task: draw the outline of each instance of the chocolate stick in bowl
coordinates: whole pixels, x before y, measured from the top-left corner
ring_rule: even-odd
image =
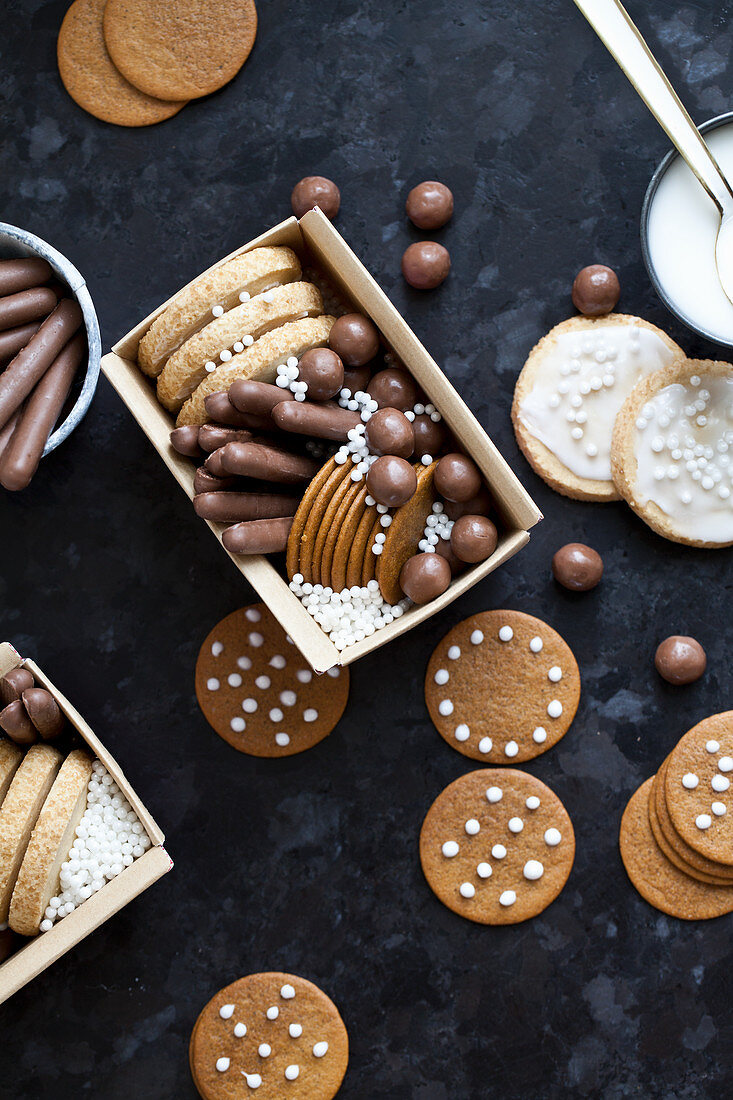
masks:
[[[26,488],[37,470],[47,439],[59,415],[70,390],[76,373],[84,357],[87,347],[85,334],[79,331],[66,345],[35,387],[17,424],[9,443],[0,457],[0,483],[7,490],[16,491]]]
[[[65,298],[56,307],[29,342],[16,356],[0,376],[0,429],[4,426],[56,358],[64,346],[81,326],[83,318],[78,302]]]
[[[50,280],[53,274],[50,264],[45,260],[38,258],[27,258],[25,259],[11,259],[0,261],[0,295],[5,296],[42,285]]]

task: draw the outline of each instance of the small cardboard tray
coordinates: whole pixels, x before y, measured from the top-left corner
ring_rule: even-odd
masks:
[[[212,265],[212,269],[243,252],[262,246],[289,246],[300,256],[304,266],[315,264],[358,309],[371,317],[387,343],[438,409],[467,454],[478,464],[492,493],[504,525],[493,557],[458,576],[443,595],[423,606],[412,606],[405,614],[371,636],[339,652],[289,589],[287,582],[264,556],[229,557],[271,610],[316,672],[323,672],[337,664],[346,665],[384,645],[440,611],[520,550],[529,540],[529,531],[543,516],[467,406],[413,332],[335,228],[318,209],[298,220],[291,218]],[[193,499],[194,463],[176,453],[168,440],[175,420],[157,401],[154,383],[139,370],[136,361],[139,342],[154,320],[166,307],[167,301],[123,337],[102,360],[102,370],[188,496]],[[209,526],[220,542],[225,525],[209,522]],[[202,522],[192,514],[192,522]]]
[[[164,835],[133,789],[116,761],[101,743],[87,723],[32,660],[23,660],[10,643],[0,643],[0,678],[12,669],[20,667],[27,668],[39,684],[50,692],[71,725],[75,728],[94,756],[102,762],[133,808],[151,841],[151,847],[141,856],[71,913],[54,925],[52,929],[33,938],[0,965],[0,1005],[141,893],[172,868],[173,864],[163,845]]]

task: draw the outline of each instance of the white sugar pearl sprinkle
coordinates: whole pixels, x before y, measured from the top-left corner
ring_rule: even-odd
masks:
[[[282,747],[286,747],[290,742],[290,737],[287,733],[283,732],[278,732],[275,736],[275,741],[278,746]]]
[[[256,687],[262,690],[266,690],[270,688],[271,684],[271,680],[269,676],[263,674],[256,677],[255,682]]]
[[[261,619],[261,612],[255,607],[249,607],[245,612],[245,616],[249,622],[259,622]]]
[[[302,669],[297,671],[296,677],[300,683],[307,683],[311,682],[312,678],[312,673],[310,670]]]
[[[286,690],[281,692],[279,698],[282,704],[289,707],[295,705],[297,698],[297,696],[295,692],[291,690]]]
[[[242,733],[246,728],[246,723],[244,719],[238,716],[231,719],[230,724],[231,729],[235,732]]]
[[[248,638],[249,644],[256,648],[261,647],[264,642],[264,638],[262,634],[258,632],[251,632]]]
[[[460,850],[457,842],[453,841],[446,841],[442,846],[442,854],[447,858],[452,858],[456,856]]]
[[[282,722],[284,716],[283,711],[279,708],[272,708],[269,712],[269,716],[270,720],[274,723],[278,723]]]
[[[242,701],[242,709],[247,713],[255,713],[258,708],[258,705],[255,699],[251,698],[248,698]]]

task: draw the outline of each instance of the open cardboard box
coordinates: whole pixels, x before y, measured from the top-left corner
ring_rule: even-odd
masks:
[[[318,266],[355,308],[371,317],[385,340],[439,410],[466,453],[472,457],[482,471],[499,510],[503,527],[497,547],[491,558],[459,575],[444,594],[424,606],[412,606],[404,615],[366,639],[339,652],[293,594],[284,579],[265,556],[241,557],[228,555],[283,626],[316,672],[323,672],[336,664],[347,665],[385,644],[437,613],[516,553],[529,540],[529,531],[543,516],[489,438],[425,348],[334,227],[318,209],[298,220],[291,218],[211,266],[215,268],[238,254],[260,246],[289,246],[300,256],[304,266]],[[193,499],[194,462],[176,453],[168,440],[175,420],[157,401],[154,383],[139,370],[136,361],[139,342],[155,318],[167,307],[167,301],[120,340],[102,360],[103,371],[188,496]],[[208,522],[219,542],[226,525]],[[202,522],[192,514],[192,522]]]
[[[44,932],[29,940],[0,966],[0,1005],[171,869],[173,864],[163,845],[164,835],[129,783],[116,761],[104,747],[86,722],[32,660],[23,660],[10,643],[0,643],[0,679],[13,668],[24,667],[30,671],[38,684],[44,687],[52,694],[61,710],[89,748],[92,755],[101,761],[133,808],[151,841],[151,847],[141,856],[71,913],[56,923],[49,932]]]

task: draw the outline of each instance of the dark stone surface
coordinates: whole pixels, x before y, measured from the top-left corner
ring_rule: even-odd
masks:
[[[424,340],[541,505],[547,517],[518,558],[430,623],[356,666],[348,712],[335,735],[302,757],[272,763],[238,756],[209,731],[192,693],[196,649],[214,622],[252,597],[105,381],[82,428],[47,461],[27,493],[0,497],[0,634],[37,659],[107,743],[164,829],[176,869],[0,1009],[0,1095],[26,1100],[194,1097],[187,1066],[187,1039],[199,1009],[214,991],[246,971],[287,968],[317,981],[341,1006],[353,1047],[343,1097],[446,1100],[575,1096],[691,1098],[731,1095],[731,918],[695,925],[669,919],[647,906],[629,884],[618,856],[617,829],[626,799],[695,720],[731,706],[730,555],[686,550],[656,538],[623,505],[590,506],[561,499],[534,478],[517,452],[508,417],[514,379],[530,347],[550,326],[569,315],[571,278],[584,263],[608,262],[622,278],[621,307],[662,325],[692,353],[716,354],[673,322],[653,295],[640,258],[637,220],[646,183],[667,142],[569,0],[542,3],[378,0],[262,1],[259,42],[235,83],[158,127],[139,131],[109,127],[82,113],[64,94],[55,68],[55,38],[66,4],[10,0],[0,12],[1,216],[54,242],[86,273],[107,345],[203,267],[288,214],[291,186],[305,173],[331,175],[343,190],[338,226]],[[583,695],[576,721],[563,743],[528,768],[558,791],[575,823],[579,854],[567,889],[540,918],[517,928],[477,928],[444,909],[425,886],[417,858],[418,827],[434,796],[470,765],[433,730],[422,699],[422,673],[436,639],[467,613],[497,605],[545,616],[572,644],[582,669]],[[631,8],[698,121],[730,108],[730,6],[657,0]],[[403,285],[400,254],[419,234],[402,215],[406,192],[424,177],[444,180],[455,192],[455,218],[437,237],[450,248],[454,268],[442,288],[425,296]],[[660,681],[651,664],[657,643],[669,633],[693,634],[707,647],[710,670],[695,686],[677,690]],[[550,580],[550,556],[569,539],[600,549],[607,569],[598,590],[575,597]]]

